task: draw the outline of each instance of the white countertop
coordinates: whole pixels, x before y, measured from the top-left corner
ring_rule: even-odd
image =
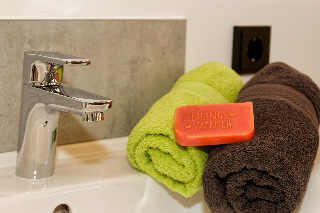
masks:
[[[57,147],[56,164],[55,175],[49,178],[37,180],[28,180],[19,178],[15,176],[15,168],[16,152],[0,153],[0,212],[20,213],[22,208],[24,213],[50,212],[58,205],[62,203],[68,203],[72,208],[72,213],[83,213],[90,212],[90,206],[96,206],[96,212],[105,212],[106,208],[113,212],[175,212],[188,213],[201,212],[208,213],[210,212],[203,200],[203,191],[201,190],[190,198],[185,198],[177,193],[173,192],[147,175],[136,170],[131,166],[126,154],[126,149],[127,137],[119,138],[67,145]],[[305,195],[295,213],[316,213],[320,212],[320,164],[315,163]],[[95,197],[94,201],[89,199],[91,197]]]

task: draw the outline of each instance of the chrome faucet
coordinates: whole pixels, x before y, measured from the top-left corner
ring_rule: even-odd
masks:
[[[71,56],[56,52],[26,52],[24,55],[22,92],[19,129],[17,156],[16,175],[22,178],[35,179],[46,178],[52,176],[54,172],[55,156],[57,140],[58,126],[59,120],[62,112],[65,112],[82,115],[82,122],[91,122],[104,120],[104,112],[112,107],[112,100],[105,97],[81,90],[61,83],[65,65],[90,65],[90,60],[88,59]]]

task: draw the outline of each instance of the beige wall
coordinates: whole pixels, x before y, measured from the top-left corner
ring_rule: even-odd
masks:
[[[132,1],[128,0],[85,0],[81,1],[75,0],[42,1],[26,0],[1,0],[0,5],[0,19],[36,19],[40,18],[69,19],[160,19],[187,18],[187,37],[186,70],[192,69],[205,62],[215,60],[231,66],[232,38],[232,26],[237,25],[272,25],[271,52],[270,61],[283,61],[309,75],[320,85],[320,74],[318,70],[320,66],[320,42],[319,38],[320,34],[320,0],[314,0],[163,0],[159,1],[141,0]]]

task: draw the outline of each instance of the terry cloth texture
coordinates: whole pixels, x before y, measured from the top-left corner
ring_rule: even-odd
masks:
[[[243,82],[238,74],[230,68],[226,69],[224,64],[213,62],[201,66],[192,71],[192,76],[197,79],[201,79],[200,76],[204,78],[217,78],[217,75],[224,75],[228,77],[219,79],[220,84],[211,85],[198,81],[194,82],[190,81],[183,81],[175,85],[170,92],[157,101],[135,127],[129,137],[127,148],[127,152],[132,165],[141,171],[153,177],[174,191],[179,193],[186,197],[190,197],[200,189],[202,188],[202,174],[208,155],[208,147],[184,147],[179,145],[175,140],[174,127],[174,121],[175,109],[180,106],[204,104],[225,103],[229,102],[218,90],[234,88],[232,92],[229,90],[229,96],[235,97],[243,86]],[[234,85],[239,85],[236,89]],[[223,71],[219,70],[220,66]]]
[[[201,82],[206,84],[217,90],[220,93],[231,103],[235,102],[238,94],[238,91],[242,88],[244,84],[239,75],[238,75],[231,69],[227,66],[221,63],[217,62],[209,62],[185,74],[179,78],[175,85],[177,85],[183,82]]]
[[[318,118],[320,106],[320,91],[314,82],[307,76],[282,63],[274,63],[267,66],[257,73],[243,88],[239,94],[236,102],[252,101],[255,119],[255,135],[252,140],[215,147],[210,151],[208,161],[204,170],[203,179],[205,201],[213,213],[241,212],[250,213],[256,212],[263,213],[292,213],[299,203],[306,189],[317,151],[319,140],[318,128],[319,124]]]

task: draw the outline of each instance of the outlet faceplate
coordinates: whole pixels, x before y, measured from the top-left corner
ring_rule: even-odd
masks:
[[[271,28],[270,26],[259,26],[251,27],[235,26],[234,28],[233,49],[232,68],[240,74],[247,73],[254,73],[258,71],[262,68],[269,63],[270,40]]]

